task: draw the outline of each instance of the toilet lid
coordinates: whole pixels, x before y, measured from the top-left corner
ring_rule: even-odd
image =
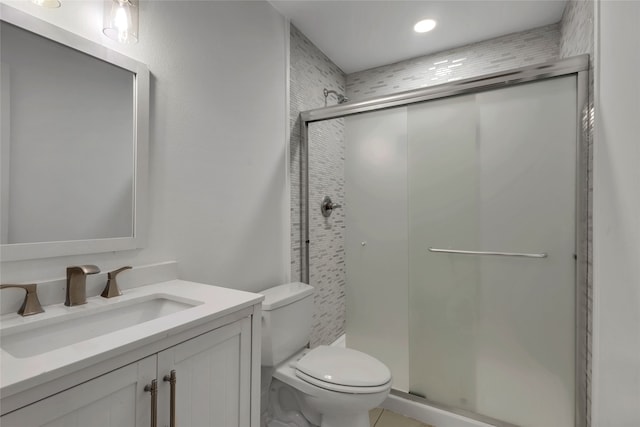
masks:
[[[320,346],[310,351],[297,362],[296,369],[304,375],[326,383],[355,387],[374,387],[387,384],[391,379],[391,374],[386,365],[369,355],[356,350],[332,346]]]

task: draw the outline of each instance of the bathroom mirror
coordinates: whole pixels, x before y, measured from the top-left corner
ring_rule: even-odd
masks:
[[[0,155],[0,237],[2,261],[6,261],[134,249],[143,246],[147,179],[149,73],[146,66],[107,48],[9,7],[1,4],[0,27],[0,110],[1,114]]]

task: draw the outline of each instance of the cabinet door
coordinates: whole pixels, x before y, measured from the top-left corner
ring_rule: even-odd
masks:
[[[131,364],[10,413],[0,419],[1,427],[144,427],[148,427],[150,423],[150,393],[144,391],[145,385],[150,384],[156,373],[156,356],[152,356],[135,363]]]
[[[174,369],[176,373],[176,425],[183,427],[250,427],[251,327],[250,319],[246,318],[232,324],[202,335],[164,351],[158,354],[158,376],[159,388],[158,415],[161,426],[168,426],[170,414],[170,384],[162,379]]]

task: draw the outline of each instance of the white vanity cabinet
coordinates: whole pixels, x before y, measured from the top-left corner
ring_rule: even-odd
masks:
[[[251,360],[250,322],[247,318],[203,335],[168,349],[158,354],[158,426],[170,426],[171,407],[175,407],[176,425],[182,427],[238,427],[250,425]],[[175,371],[175,400],[172,406],[170,384],[163,379],[171,374],[171,370]]]
[[[125,346],[126,350],[107,354],[100,363],[84,363],[87,359],[78,358],[77,369],[65,368],[67,373],[52,380],[37,381],[20,392],[8,395],[5,387],[1,403],[3,414],[0,421],[2,427],[212,427],[258,427],[260,410],[260,296],[226,289],[230,297],[239,294],[238,305],[219,309],[220,313],[203,323],[175,325],[164,335],[146,338],[146,342],[137,346]],[[55,358],[55,351],[38,360],[17,359],[12,362],[28,365]],[[190,290],[199,290],[196,284],[175,283],[184,295]],[[206,287],[206,291],[222,294],[222,288]],[[3,374],[9,372],[7,364],[13,361],[2,360]],[[149,391],[155,382],[156,393]],[[205,312],[203,304],[195,308]],[[163,291],[175,289],[167,285]],[[29,378],[24,381],[36,381]]]
[[[157,426],[170,426],[171,410],[175,410],[176,424],[181,427],[235,427],[250,426],[251,378],[251,322],[248,317],[199,336],[79,385],[10,413],[0,419],[2,427],[144,427],[153,426],[151,419],[154,405],[156,410]],[[147,390],[155,378],[157,387],[156,404],[152,403],[151,392]],[[170,378],[173,369],[175,377],[175,393],[172,401]]]
[[[145,386],[156,376],[156,357],[152,356],[126,366],[25,407],[0,418],[0,424],[4,427],[122,427],[148,427],[150,423],[150,414],[149,394],[144,391]]]

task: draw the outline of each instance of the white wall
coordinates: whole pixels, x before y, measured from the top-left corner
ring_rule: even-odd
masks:
[[[594,340],[592,422],[595,427],[636,427],[640,425],[640,132],[637,125],[640,114],[640,24],[640,2],[599,1],[596,16],[596,88],[595,92],[596,136],[594,148]]]
[[[285,180],[285,129],[287,122],[285,103],[285,20],[266,1],[143,1],[140,6],[140,42],[132,46],[119,45],[102,36],[102,1],[63,1],[60,9],[44,9],[26,1],[2,1],[91,40],[106,45],[148,65],[151,73],[149,239],[145,249],[135,251],[2,263],[2,281],[30,281],[63,276],[65,266],[80,263],[95,263],[105,270],[129,263],[136,265],[174,259],[179,260],[182,278],[250,290],[257,290],[286,281],[289,275],[288,191]]]

